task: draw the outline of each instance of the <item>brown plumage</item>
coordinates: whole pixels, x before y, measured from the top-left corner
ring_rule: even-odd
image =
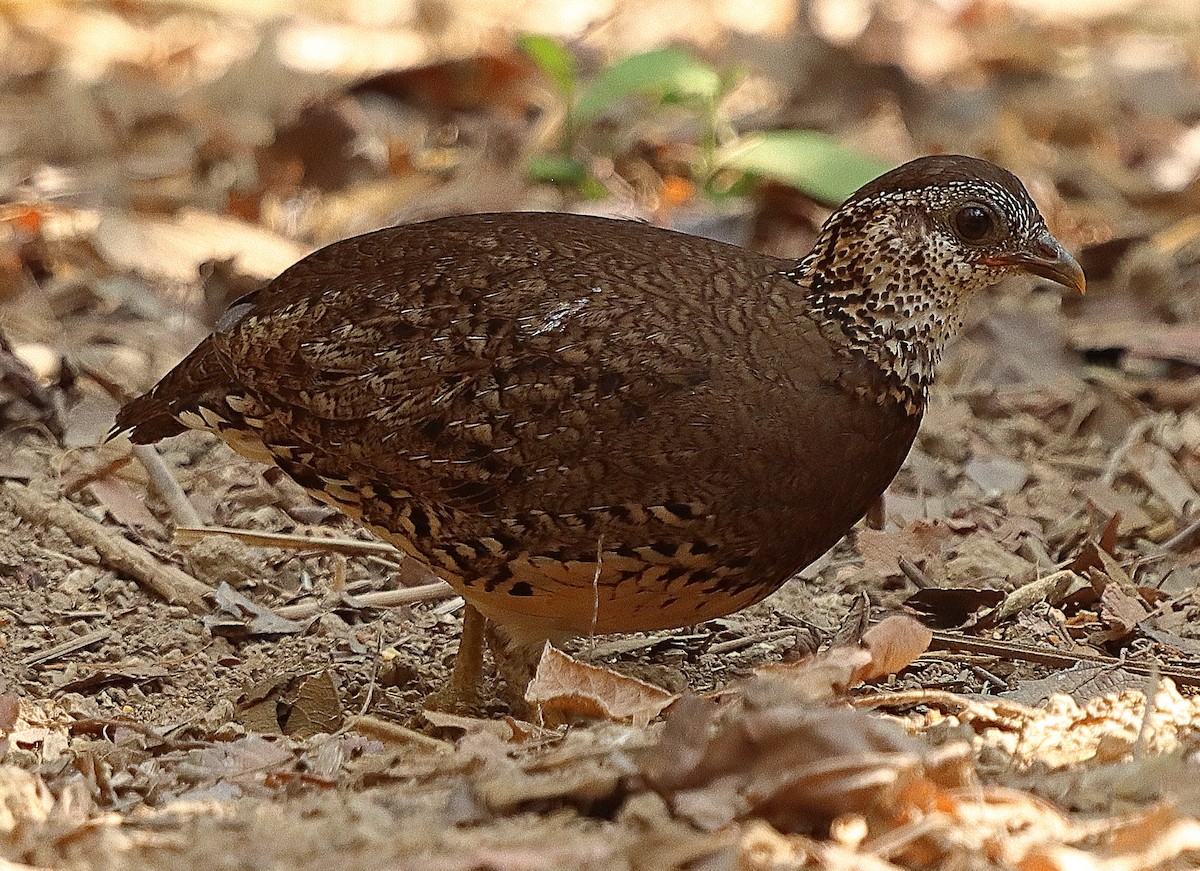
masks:
[[[912,162],[865,186],[833,214],[808,257],[793,262],[637,223],[559,214],[518,213],[455,217],[370,233],[322,248],[229,309],[214,333],[150,391],[122,408],[116,425],[137,442],[152,442],[190,427],[212,430],[242,454],[275,464],[320,498],[337,506],[445,578],[486,616],[526,638],[676,627],[716,617],[757,602],[838,541],[887,487],[912,445],[935,364],[968,296],[1010,274],[1029,271],[1082,290],[1083,273],[1052,237],[1018,179],[989,163],[962,157],[932,157]]]

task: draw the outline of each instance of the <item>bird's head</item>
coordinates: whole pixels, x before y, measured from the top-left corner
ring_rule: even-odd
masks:
[[[1017,176],[987,161],[958,155],[942,155],[916,159],[877,178],[856,191],[831,218],[826,227],[846,224],[875,239],[885,257],[923,260],[932,280],[961,285],[963,292],[989,286],[1012,274],[1029,273],[1082,292],[1086,285],[1082,269],[1049,232],[1038,209]]]
[[[844,331],[851,343],[922,396],[947,339],[960,326],[963,306],[970,296],[1012,275],[1031,274],[1082,292],[1086,286],[1082,269],[1048,230],[1033,200],[1016,176],[986,161],[958,155],[923,157],[884,174],[859,189],[828,219],[812,252],[789,275],[807,287],[814,308]]]

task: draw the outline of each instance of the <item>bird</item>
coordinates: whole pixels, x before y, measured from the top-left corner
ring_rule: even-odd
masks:
[[[497,631],[514,649],[528,651],[572,637],[687,627],[758,603],[844,537],[891,483],[914,442],[939,360],[971,297],[1014,275],[1034,276],[1083,292],[1084,271],[1052,234],[1019,178],[990,162],[959,154],[916,158],[866,183],[831,213],[807,256],[792,261],[634,221],[555,213],[501,213],[455,216],[379,230],[325,246],[229,307],[206,339],[146,393],[122,406],[113,431],[145,444],[195,428],[214,433],[241,455],[278,467],[318,499],[336,507],[448,582],[466,601],[463,635],[445,699],[478,699],[483,640]]]

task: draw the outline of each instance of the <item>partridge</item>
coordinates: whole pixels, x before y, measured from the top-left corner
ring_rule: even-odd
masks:
[[[1051,234],[1019,179],[991,163],[959,155],[914,160],[863,186],[829,217],[809,255],[795,262],[639,223],[562,213],[476,214],[390,228],[337,242],[310,255],[225,311],[214,332],[152,389],[120,409],[116,428],[142,444],[193,428],[211,431],[244,456],[276,465],[318,498],[340,509],[440,575],[467,600],[470,640],[461,646],[455,679],[460,690],[477,679],[479,629],[485,617],[522,646],[579,635],[661,629],[695,624],[757,603],[836,543],[884,492],[912,446],[939,359],[971,296],[1014,274],[1031,274],[1083,292],[1083,271]]]

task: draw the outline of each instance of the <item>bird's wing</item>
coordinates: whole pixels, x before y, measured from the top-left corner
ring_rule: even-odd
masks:
[[[730,450],[707,435],[703,394],[730,363],[713,352],[729,352],[730,325],[764,303],[755,296],[753,270],[761,271],[764,289],[774,261],[724,245],[638,225],[558,215],[526,216],[515,222],[497,215],[492,225],[446,221],[371,234],[324,249],[286,272],[214,340],[263,423],[268,440],[312,455],[314,465],[353,470],[377,485],[410,490],[445,505],[487,512],[520,513],[522,499],[565,511],[589,507],[570,501],[626,498],[641,479],[678,480],[682,492],[700,451]],[[675,275],[683,245],[683,263],[712,272],[713,287],[697,287]],[[747,290],[733,302],[721,281],[735,281]],[[658,469],[674,466],[678,475],[657,475]],[[622,464],[622,475],[610,475],[612,463]]]

